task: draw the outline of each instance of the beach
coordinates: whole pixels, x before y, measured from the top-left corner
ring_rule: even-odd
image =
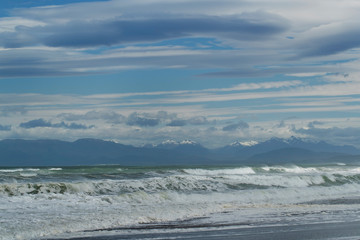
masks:
[[[154,239],[318,239],[360,239],[360,167],[356,165],[335,164],[312,166],[284,165],[272,166],[208,166],[142,167],[106,166],[17,168],[0,168],[0,206],[1,210],[0,227],[0,240],[44,240],[62,239],[77,240]]]
[[[320,223],[280,226],[264,226],[258,227],[254,226],[236,225],[224,227],[200,227],[202,226],[192,227],[177,226],[178,228],[172,226],[170,231],[167,226],[153,226],[150,228],[156,228],[157,232],[153,232],[149,229],[127,230],[118,230],[115,232],[102,235],[102,233],[97,233],[96,236],[88,236],[69,238],[55,238],[58,240],[106,240],[129,239],[197,239],[201,240],[210,239],[227,239],[268,240],[295,240],[316,239],[320,240],[335,239],[341,240],[360,239],[360,221],[355,221],[353,222],[338,222]],[[54,239],[46,239],[49,240],[56,240]]]

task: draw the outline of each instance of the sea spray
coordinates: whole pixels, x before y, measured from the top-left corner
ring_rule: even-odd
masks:
[[[291,165],[293,166],[256,166],[196,168],[187,167],[177,168],[136,168],[116,166],[106,166],[59,168],[34,168],[0,169],[0,239],[38,239],[43,236],[53,236],[67,232],[75,232],[88,230],[117,228],[127,226],[188,220],[201,217],[206,217],[211,220],[217,214],[233,212],[236,216],[233,220],[246,222],[257,221],[273,221],[276,217],[283,218],[298,214],[304,219],[311,213],[321,213],[322,209],[335,209],[344,213],[351,210],[356,213],[358,208],[356,200],[345,200],[358,198],[360,191],[360,169],[356,166],[315,166],[308,167]],[[340,202],[341,204],[321,206],[327,202]],[[23,173],[37,173],[24,176]]]

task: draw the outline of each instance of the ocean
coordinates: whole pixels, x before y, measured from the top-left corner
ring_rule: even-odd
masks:
[[[338,226],[354,226],[350,229],[359,228],[360,214],[360,165],[335,164],[310,166],[289,165],[275,166],[228,166],[216,167],[212,166],[140,167],[127,167],[111,165],[98,166],[19,168],[0,168],[0,240],[24,239],[28,240],[37,239],[195,239],[200,236],[209,239],[224,239],[224,236],[237,236],[232,239],[263,239],[255,237],[263,232],[264,239],[280,239],[278,235],[271,238],[271,234],[283,230],[284,234],[294,234],[297,229],[306,229],[314,231],[315,227]],[[350,235],[346,234],[350,231],[335,231],[336,228],[328,227],[329,234],[317,239],[359,239],[360,230]],[[254,237],[246,237],[247,233]],[[312,239],[308,235],[305,239]],[[330,234],[332,228],[334,233]]]

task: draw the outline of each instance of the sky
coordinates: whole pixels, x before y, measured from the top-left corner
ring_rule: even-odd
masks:
[[[360,27],[360,1],[352,0],[250,0],[225,0],[221,1],[205,0],[111,0],[107,1],[67,0],[1,0],[0,5],[0,139],[55,139],[71,141],[81,138],[97,138],[131,145],[156,144],[166,140],[180,141],[188,138],[212,149],[235,142],[264,141],[273,137],[288,138],[292,136],[341,145],[352,145],[360,148]]]

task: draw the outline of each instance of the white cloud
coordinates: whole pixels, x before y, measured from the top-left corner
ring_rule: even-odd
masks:
[[[305,73],[300,73],[286,74],[287,76],[300,77],[310,77],[319,76],[323,76],[327,74],[326,72],[303,72]]]
[[[0,33],[3,32],[14,32],[16,27],[22,26],[23,27],[28,27],[43,26],[47,25],[44,22],[40,21],[33,20],[19,17],[2,17],[4,18],[0,18]]]
[[[15,94],[0,94],[1,126],[8,131],[0,131],[0,138],[10,137],[75,139],[82,137],[96,137],[137,144],[158,141],[170,138],[180,140],[190,138],[208,145],[216,145],[215,141],[228,143],[239,139],[248,140],[253,138],[261,140],[274,136],[289,137],[295,133],[293,129],[305,129],[310,121],[321,121],[326,123],[320,127],[339,133],[343,130],[348,134],[359,127],[355,120],[345,121],[343,116],[350,117],[358,116],[360,88],[359,59],[359,50],[358,26],[360,2],[352,0],[340,1],[334,0],[320,1],[300,0],[293,1],[281,0],[224,1],[206,0],[195,1],[187,0],[138,0],[130,1],[115,0],[100,2],[91,2],[13,10],[10,17],[0,19],[0,35],[4,46],[0,48],[0,78],[20,77],[69,76],[115,73],[132,69],[164,69],[175,68],[192,71],[198,70],[204,74],[197,76],[188,76],[194,85],[185,86],[184,82],[167,77],[171,87],[150,91],[146,89],[147,74],[137,87],[138,91],[108,94],[99,91],[92,94]],[[142,36],[135,34],[125,42],[121,42],[123,36],[117,36],[119,41],[111,42],[112,38],[101,39],[102,33],[113,34],[106,27],[114,28],[135,25],[139,28],[150,22],[173,23],[179,28],[148,29],[159,32],[159,36],[148,35],[145,44],[135,45],[142,40]],[[79,129],[76,134],[65,128],[37,129],[21,129],[18,124],[36,119],[45,119],[54,123],[61,123],[62,119],[71,117],[88,126],[96,126],[90,129]],[[214,29],[212,25],[198,25],[207,29],[177,22],[190,19],[194,25],[202,21],[226,23],[236,27],[224,33],[223,27]],[[100,38],[84,37],[85,44],[71,45],[71,36],[81,30],[82,36],[94,34]],[[239,23],[260,28],[256,31],[238,33]],[[290,120],[279,124],[280,119],[291,115],[300,116],[300,120]],[[174,117],[161,117],[157,115],[161,109]],[[325,115],[317,119],[309,119],[309,115]],[[70,39],[62,39],[67,33]],[[202,42],[205,36],[210,42]],[[165,44],[162,40],[170,40]]]

